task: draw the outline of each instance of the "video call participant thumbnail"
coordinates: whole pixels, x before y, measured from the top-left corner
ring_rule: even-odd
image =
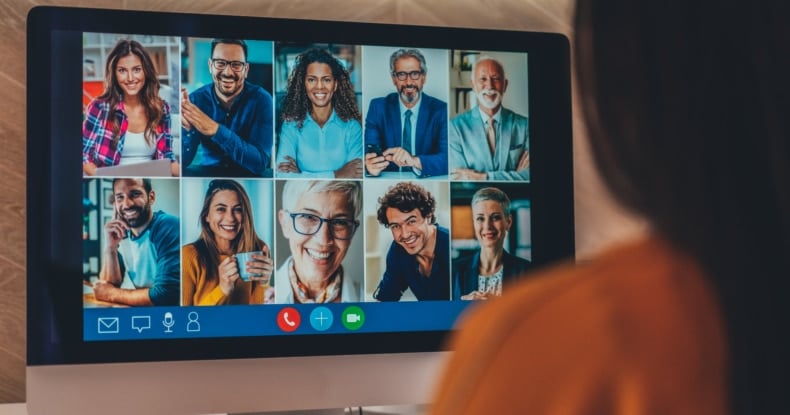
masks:
[[[149,54],[141,44],[134,40],[120,39],[107,56],[105,67],[105,88],[102,94],[90,102],[86,110],[82,131],[82,151],[83,173],[88,176],[96,175],[97,168],[138,163],[159,159],[171,159],[171,176],[179,176],[179,165],[172,150],[171,118],[169,104],[159,96],[160,84],[153,62]]]
[[[273,269],[269,246],[259,237],[255,229],[252,204],[248,195],[244,188],[239,182],[228,179],[215,179],[208,184],[199,217],[200,225],[200,235],[196,241],[182,247],[183,270],[182,279],[182,305],[216,305],[273,303],[273,291],[269,284]],[[242,263],[235,254],[254,252],[246,262]],[[247,282],[241,276],[242,266],[246,269]]]
[[[390,56],[390,76],[396,91],[384,97],[374,98],[368,108],[365,127],[365,142],[366,146],[365,167],[369,176],[378,176],[385,171],[412,171],[418,178],[447,175],[447,103],[422,92],[427,78],[427,64],[422,53],[415,49],[399,49]]]
[[[510,207],[510,200],[506,193],[496,187],[484,187],[474,193],[471,203],[474,234],[481,248],[473,254],[454,260],[452,265],[453,277],[453,300],[481,300],[501,296],[505,287],[510,285],[524,275],[531,267],[531,262],[515,256],[504,250],[505,239],[513,223]]]
[[[179,218],[167,213],[153,210],[157,195],[150,179],[113,179],[112,188],[112,201],[115,217],[104,225],[106,245],[104,249],[103,260],[98,281],[94,283],[93,290],[97,300],[134,306],[163,305],[178,305],[180,287],[179,280],[180,266],[179,243]]]
[[[502,103],[509,83],[502,63],[492,57],[483,55],[474,62],[471,83],[476,99],[477,105],[452,119],[449,131],[450,163],[452,180],[529,180],[529,127],[528,118],[505,108]]]
[[[207,62],[214,83],[202,86],[190,94],[182,87],[182,139],[184,175],[204,177],[261,177],[270,172],[273,131],[273,104],[271,95],[262,87],[246,80],[250,69],[247,42],[237,39],[214,39],[211,43],[211,57]]]
[[[287,92],[284,99],[282,117],[283,121],[277,151],[277,177],[346,178],[362,178],[362,138],[361,117],[349,73],[331,53],[324,49],[313,48],[298,55],[295,66],[288,79]]]
[[[373,296],[378,301],[399,301],[408,288],[418,300],[446,300],[450,299],[449,246],[449,233],[447,229],[437,225],[435,216],[436,200],[426,189],[419,185],[408,182],[402,182],[393,186],[379,200],[377,215],[378,222],[392,232],[393,240],[386,257],[386,268]]]
[[[275,272],[275,302],[279,304],[288,303],[310,303],[355,302],[362,301],[362,262],[349,264],[348,271],[342,264],[348,253],[359,224],[358,218],[361,212],[362,194],[360,181],[320,181],[292,180],[285,183],[282,194],[282,204],[278,214],[279,225],[288,243],[290,255]]]

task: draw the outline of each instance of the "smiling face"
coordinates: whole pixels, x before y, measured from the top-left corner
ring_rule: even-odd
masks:
[[[220,43],[215,47],[211,58],[208,63],[214,83],[216,93],[226,102],[231,100],[240,94],[243,88],[244,82],[247,76],[249,65],[245,64],[241,70],[237,72],[233,70],[230,64],[221,70],[215,68],[211,59],[221,59],[230,62],[237,61],[242,62],[246,62],[244,51],[241,45]]]
[[[144,88],[146,79],[142,63],[139,57],[131,53],[118,59],[115,70],[116,81],[123,92],[124,96],[135,96]]]
[[[388,208],[386,211],[386,217],[389,225],[388,226],[393,236],[393,240],[407,251],[408,255],[416,255],[423,251],[428,246],[432,236],[435,231],[435,227],[430,224],[430,215],[424,218],[421,212],[416,208],[408,212],[402,212],[395,208]]]
[[[327,63],[313,62],[307,66],[305,78],[305,89],[308,99],[311,101],[313,108],[331,106],[332,97],[337,88],[337,82],[332,73],[331,67]]]
[[[116,180],[113,186],[113,203],[117,218],[124,222],[135,231],[145,227],[150,221],[152,217],[152,206],[155,200],[155,191],[147,192],[143,184],[142,180],[130,179]]]
[[[504,94],[507,88],[508,82],[504,75],[504,70],[496,61],[488,59],[477,63],[472,81],[471,82],[477,98],[478,103],[487,114],[492,115],[498,111],[501,105]]]
[[[303,235],[295,231],[293,220],[287,211],[281,209],[277,215],[284,235],[288,240],[295,271],[301,281],[325,281],[335,273],[342,263],[351,243],[351,239],[343,240],[334,238],[330,230],[329,224],[324,222],[314,235]],[[341,219],[354,220],[354,212],[346,197],[343,193],[332,191],[325,192],[307,192],[299,198],[291,213],[307,213],[326,219]]]
[[[239,235],[244,213],[242,205],[237,193],[232,190],[221,190],[214,194],[210,203],[208,212],[204,220],[214,235],[215,242],[220,249],[231,246],[231,242],[235,240]]]
[[[504,243],[507,231],[509,230],[512,223],[510,215],[505,212],[499,202],[491,200],[482,200],[472,205],[472,209],[475,235],[482,247],[493,247],[501,249]]]
[[[407,75],[405,80],[399,80],[394,74],[391,79],[397,90],[404,105],[410,108],[415,105],[419,99],[421,91],[426,79],[426,74],[424,72],[415,80]],[[408,74],[417,71],[423,71],[419,60],[410,56],[405,56],[396,60],[394,64],[394,73],[403,72]]]

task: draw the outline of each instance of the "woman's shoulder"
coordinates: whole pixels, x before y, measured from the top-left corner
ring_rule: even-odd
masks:
[[[487,302],[466,317],[450,347],[455,353],[438,400],[443,413],[475,413],[475,408],[460,410],[468,401],[456,397],[475,391],[476,401],[484,394],[493,401],[517,392],[514,388],[542,390],[534,398],[507,403],[518,406],[516,413],[537,410],[532,404],[542,404],[556,399],[566,399],[571,391],[557,385],[572,384],[584,388],[606,387],[607,382],[620,382],[624,373],[635,374],[648,383],[645,387],[652,390],[676,382],[686,371],[700,369],[723,375],[723,341],[722,323],[713,292],[696,263],[657,239],[649,238],[612,249],[586,265],[563,264],[534,274],[511,287],[503,297]],[[679,382],[670,392],[655,390],[655,396],[683,392]],[[701,385],[692,383],[681,386],[691,390]],[[487,385],[486,392],[478,392],[483,384]]]
[[[110,109],[110,103],[108,99],[97,97],[90,101],[88,105],[88,112],[92,111],[106,111]]]
[[[198,248],[194,242],[182,246],[181,251],[183,260],[185,261],[194,259],[198,257]]]

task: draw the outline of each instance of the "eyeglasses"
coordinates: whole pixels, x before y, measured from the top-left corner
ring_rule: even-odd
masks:
[[[212,65],[215,69],[223,71],[229,64],[233,72],[239,72],[244,68],[247,63],[240,61],[231,61],[220,59],[212,59]]]
[[[396,77],[398,80],[403,81],[407,79],[407,75],[411,80],[416,80],[420,78],[423,74],[424,73],[421,69],[420,71],[416,71],[406,72],[402,71],[398,72],[394,72],[393,71],[392,76]]]
[[[294,230],[301,235],[313,235],[317,233],[325,222],[328,224],[332,237],[341,240],[348,240],[352,238],[356,229],[359,224],[357,221],[346,219],[327,219],[308,213],[292,213],[288,212],[293,221]]]
[[[412,216],[405,221],[398,223],[390,223],[385,225],[385,227],[393,232],[397,232],[401,230],[407,228],[411,228],[410,229],[422,224],[425,220],[425,217],[419,219],[415,216]]]

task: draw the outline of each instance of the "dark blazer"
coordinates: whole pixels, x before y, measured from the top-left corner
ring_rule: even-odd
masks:
[[[422,166],[421,177],[448,175],[447,130],[447,103],[423,93],[421,97],[420,109],[416,129],[414,154],[420,157]],[[379,145],[384,151],[388,148],[401,146],[402,130],[398,93],[392,93],[387,96],[373,99],[368,107],[364,130],[365,143]],[[398,167],[391,163],[385,171],[397,171]]]
[[[480,250],[474,254],[459,258],[453,261],[452,269],[453,277],[453,300],[459,300],[462,295],[465,295],[477,290],[479,273],[478,271],[480,260]],[[503,254],[503,292],[516,280],[523,276],[523,274],[531,268],[531,262],[527,260],[512,255],[505,251]]]

